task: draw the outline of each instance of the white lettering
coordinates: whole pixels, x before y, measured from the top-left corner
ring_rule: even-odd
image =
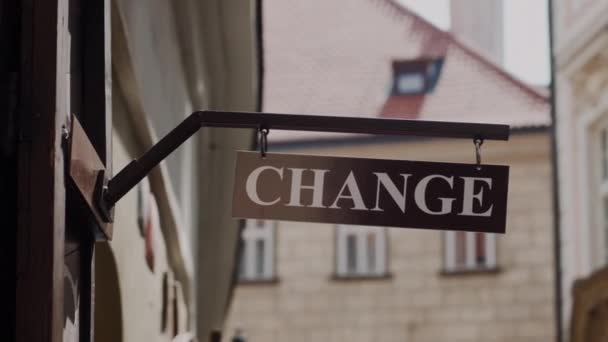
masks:
[[[384,211],[379,206],[380,184],[385,188],[392,198],[394,202],[398,205],[402,212],[405,213],[407,183],[408,179],[411,175],[409,174],[400,174],[404,179],[403,191],[400,193],[396,186],[389,177],[387,173],[378,173],[374,172],[378,180],[377,182],[376,201],[375,207],[370,210],[377,211]]]
[[[450,213],[452,210],[452,205],[456,198],[439,198],[441,201],[441,211],[433,211],[429,209],[426,200],[426,192],[428,184],[431,180],[436,179],[442,179],[446,181],[450,186],[450,188],[453,188],[453,177],[447,177],[440,175],[429,175],[421,180],[416,187],[415,192],[415,201],[418,207],[424,212],[431,215],[444,215]]]
[[[351,171],[345,181],[334,202],[329,208],[336,209],[340,209],[337,204],[339,200],[343,198],[352,200],[354,204],[353,210],[368,210],[364,203],[355,178],[353,172]],[[343,195],[343,191],[348,188],[350,195]]]
[[[492,178],[463,177],[459,177],[464,180],[463,205],[463,211],[458,215],[475,216],[480,216],[489,217],[492,213],[493,205],[491,205],[489,209],[482,213],[477,213],[473,212],[473,206],[474,200],[478,200],[480,205],[482,205],[483,197],[483,188],[478,193],[474,194],[474,186],[476,181],[481,181],[486,183],[491,190],[492,184]]]
[[[302,185],[302,174],[305,169],[297,168],[289,168],[292,173],[291,190],[290,201],[286,206],[291,206],[302,207],[301,200],[301,189],[311,189],[313,192],[313,198],[310,207],[317,208],[326,208],[322,202],[323,198],[324,176],[330,170],[311,169],[314,173],[313,185],[307,186]]]
[[[254,202],[259,205],[266,206],[274,205],[280,201],[280,197],[272,201],[268,202],[262,201],[259,197],[257,190],[257,181],[261,173],[266,170],[272,170],[279,174],[281,180],[283,176],[283,168],[277,168],[270,166],[261,166],[252,171],[248,177],[246,183],[246,192],[250,200]]]

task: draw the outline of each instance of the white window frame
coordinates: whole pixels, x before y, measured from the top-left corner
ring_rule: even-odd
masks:
[[[242,233],[243,247],[241,254],[241,258],[239,266],[239,281],[266,281],[275,279],[275,238],[276,222],[267,220],[246,220],[245,228]],[[265,247],[264,248],[261,272],[258,272],[258,262],[257,245],[258,241],[262,241]],[[258,226],[259,222],[263,226]]]
[[[397,94],[403,95],[412,94],[417,94],[425,92],[426,82],[425,72],[419,71],[414,72],[403,72],[397,74],[396,84],[396,88]]]
[[[337,225],[336,230],[336,275],[339,277],[382,277],[388,275],[387,264],[387,235],[386,228],[378,227],[343,225]],[[355,236],[356,245],[355,256],[356,264],[354,271],[349,270],[348,263],[348,250],[347,241],[349,236]],[[373,266],[369,264],[370,257],[368,247],[366,243],[366,237],[370,234],[375,234],[375,254],[372,259],[375,261]]]
[[[449,273],[451,272],[474,271],[493,270],[497,268],[496,238],[496,234],[488,233],[484,233],[485,243],[485,249],[486,257],[484,263],[478,263],[476,259],[476,245],[475,232],[463,232],[465,235],[465,263],[462,265],[457,264],[456,252],[456,236],[458,232],[454,231],[444,232],[443,245],[444,243],[444,271]]]

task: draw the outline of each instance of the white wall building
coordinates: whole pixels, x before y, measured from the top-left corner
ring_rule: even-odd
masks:
[[[565,336],[573,341],[605,341],[608,336],[607,328],[599,332],[592,330],[599,326],[608,327],[608,314],[598,308],[606,306],[608,294],[605,270],[608,263],[608,40],[608,0],[554,0],[553,22],[556,94],[556,111],[557,150],[560,196],[561,259],[563,310],[562,316]],[[597,292],[592,291],[593,284],[603,284],[604,290]],[[585,281],[575,282],[580,278],[589,278]]]

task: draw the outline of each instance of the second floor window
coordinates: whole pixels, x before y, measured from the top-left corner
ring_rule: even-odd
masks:
[[[336,268],[338,277],[377,277],[386,275],[387,271],[386,260],[387,256],[386,247],[386,232],[384,228],[340,225],[337,228]]]
[[[496,239],[495,234],[480,233],[472,232],[449,231],[444,233],[444,267],[446,272],[476,271],[491,270],[496,268]]]
[[[275,249],[275,222],[263,220],[247,220],[245,228],[242,235],[243,243],[243,248],[241,252],[241,256],[239,274],[239,279],[243,281],[259,281],[270,280],[275,277],[275,267],[274,263]]]

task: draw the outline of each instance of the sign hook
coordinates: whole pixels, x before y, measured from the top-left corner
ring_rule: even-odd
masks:
[[[478,171],[481,170],[481,146],[483,145],[484,139],[482,138],[475,138],[474,141],[476,157],[476,168]]]
[[[264,158],[266,157],[266,153],[268,149],[268,142],[267,138],[269,133],[269,129],[268,128],[260,127],[259,131],[260,143],[259,141],[261,155],[263,159]]]

